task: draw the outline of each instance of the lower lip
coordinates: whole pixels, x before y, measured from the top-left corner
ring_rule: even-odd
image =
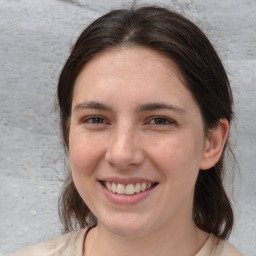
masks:
[[[142,201],[149,197],[151,193],[152,193],[156,186],[152,187],[149,189],[145,191],[132,195],[123,195],[117,194],[110,192],[100,181],[100,184],[104,192],[104,193],[111,202],[115,204],[126,205],[132,205],[137,204]]]

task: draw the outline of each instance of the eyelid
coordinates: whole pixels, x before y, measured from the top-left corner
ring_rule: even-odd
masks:
[[[165,120],[170,123],[167,124],[159,124],[155,123],[151,125],[172,125],[177,123],[171,118],[163,116],[152,116],[147,120],[146,124],[152,124],[150,123],[152,120],[159,119]]]
[[[90,115],[92,116],[88,116],[81,119],[81,123],[97,124],[109,124],[108,120],[104,117],[100,115]],[[96,118],[104,120],[102,121],[104,122],[99,122],[97,123],[98,122],[93,123],[95,122],[89,122],[87,121],[91,120],[95,118],[96,120]]]

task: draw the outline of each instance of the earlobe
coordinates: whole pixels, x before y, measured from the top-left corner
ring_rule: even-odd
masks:
[[[221,118],[218,123],[217,127],[211,130],[209,135],[207,136],[205,146],[201,163],[200,168],[200,169],[205,170],[210,168],[214,166],[219,160],[222,154],[225,143],[228,135],[229,129],[229,123],[227,119],[223,118]]]

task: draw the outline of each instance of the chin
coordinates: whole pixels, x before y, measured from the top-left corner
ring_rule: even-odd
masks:
[[[138,237],[143,236],[143,234],[147,233],[147,232],[146,228],[149,226],[144,223],[138,223],[138,218],[136,221],[127,219],[120,221],[122,220],[117,221],[116,219],[111,220],[113,221],[108,221],[106,226],[103,224],[107,230],[116,235],[126,237]]]

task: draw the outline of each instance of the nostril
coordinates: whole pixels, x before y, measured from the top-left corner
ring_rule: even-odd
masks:
[[[118,146],[120,147],[118,147],[113,148],[113,147],[108,149],[105,155],[105,160],[112,166],[114,166],[119,169],[127,169],[132,165],[138,165],[143,163],[145,158],[144,151],[137,147],[127,147],[127,148]]]
[[[133,153],[131,152],[126,151],[122,150],[114,150],[110,151],[110,149],[106,154],[105,158],[108,163],[112,166],[114,166],[120,169],[126,169],[132,164],[134,164],[134,158],[135,160]]]

